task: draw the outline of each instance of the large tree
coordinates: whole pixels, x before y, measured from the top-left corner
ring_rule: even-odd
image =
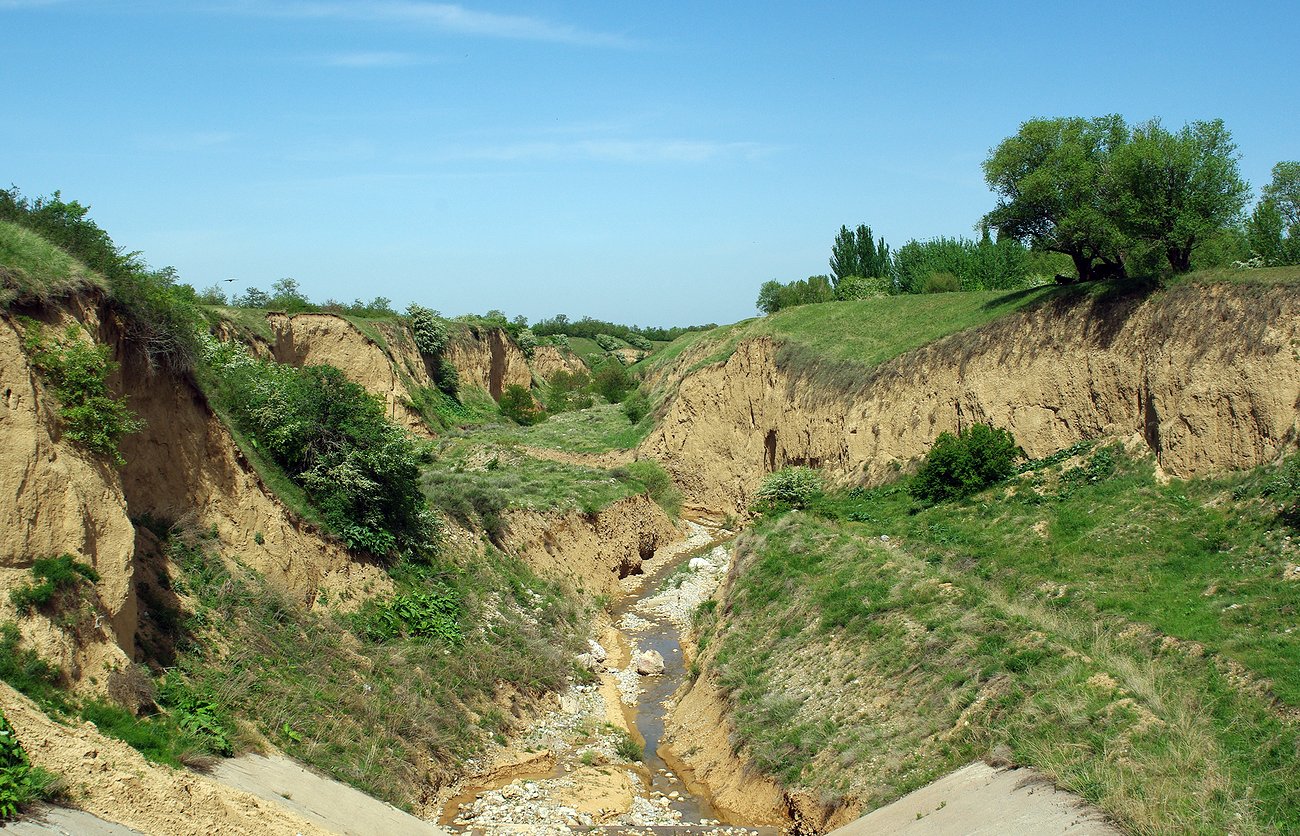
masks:
[[[876,240],[870,227],[861,223],[854,231],[842,225],[833,245],[830,261],[832,283],[837,287],[840,281],[850,276],[866,277],[884,277],[890,274],[891,265],[889,248],[883,237]]]
[[[1282,161],[1273,166],[1271,183],[1264,187],[1261,198],[1246,223],[1247,240],[1252,253],[1272,265],[1300,263],[1300,161]]]
[[[1070,257],[1081,280],[1123,274],[1124,238],[1110,213],[1104,190],[1107,162],[1113,152],[1127,142],[1128,132],[1121,116],[1113,115],[1090,119],[1078,118],[1035,119],[1022,124],[1018,133],[1002,142],[983,164],[986,182],[999,197],[999,204],[983,219],[1002,236],[1020,240],[1036,250],[1062,253]]]
[[[1192,122],[1174,134],[1162,127],[1158,119],[1136,126],[1129,141],[1112,151],[1105,191],[1118,226],[1127,235],[1160,247],[1174,272],[1190,271],[1192,250],[1227,227],[1239,223],[1250,190],[1239,175],[1237,150],[1222,120]]]

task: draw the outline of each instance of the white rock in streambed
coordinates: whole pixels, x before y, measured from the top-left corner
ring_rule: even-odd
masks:
[[[637,673],[643,676],[651,676],[663,674],[665,667],[665,663],[663,657],[658,651],[652,650],[648,650],[639,654],[636,659],[636,667]]]

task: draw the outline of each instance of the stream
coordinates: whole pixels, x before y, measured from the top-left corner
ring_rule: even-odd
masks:
[[[559,698],[560,707],[543,715],[515,744],[518,763],[448,801],[438,821],[451,831],[464,834],[601,832],[634,834],[655,833],[763,836],[780,832],[774,827],[752,827],[715,808],[708,792],[662,742],[669,702],[688,676],[679,640],[698,604],[713,594],[726,571],[730,556],[727,537],[693,523],[687,539],[661,550],[644,564],[644,573],[622,579],[623,595],[608,611],[614,626],[589,647],[599,682],[571,685]],[[665,665],[661,675],[638,675],[637,656],[648,651],[658,652]],[[640,763],[628,763],[627,728],[642,751]]]

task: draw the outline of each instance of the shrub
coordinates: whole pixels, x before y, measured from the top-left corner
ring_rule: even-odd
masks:
[[[946,432],[940,434],[917,473],[909,490],[913,496],[924,501],[936,502],[970,495],[988,486],[1004,480],[1014,474],[1016,461],[1023,454],[1008,431],[985,424],[974,424],[956,436]]]
[[[789,467],[769,474],[763,480],[755,496],[759,502],[773,508],[805,508],[813,500],[822,494],[824,487],[823,477],[818,471],[805,467]]]
[[[449,586],[440,583],[430,590],[417,590],[397,595],[385,603],[371,602],[353,618],[359,633],[366,638],[377,643],[385,643],[401,637],[430,638],[452,645],[458,644],[463,640],[459,621],[463,610],[459,593]]]
[[[620,403],[628,393],[635,385],[631,377],[621,363],[608,360],[596,371],[592,385],[595,391],[611,403]]]
[[[545,420],[545,413],[539,408],[530,391],[522,385],[512,384],[507,386],[498,403],[500,409],[503,415],[521,425],[530,426]]]
[[[608,352],[615,351],[623,346],[618,339],[607,334],[602,334],[595,335],[594,340],[601,349]]]
[[[623,400],[623,410],[631,423],[635,424],[641,421],[649,411],[650,407],[649,401],[646,395],[638,389]]]
[[[639,334],[630,333],[623,339],[631,346],[639,350],[648,352],[653,350],[653,345],[649,339]]]
[[[957,277],[949,272],[935,272],[928,275],[923,282],[921,292],[926,293],[936,293],[957,292],[961,290],[961,284]]]
[[[434,364],[434,381],[441,391],[454,398],[459,395],[459,372],[455,365],[445,357],[439,355]]]
[[[59,593],[75,588],[84,580],[93,583],[99,581],[99,575],[92,567],[78,561],[69,553],[60,556],[35,560],[31,570],[32,575],[38,582],[33,585],[19,585],[10,590],[10,599],[19,613],[30,614],[51,604]]]
[[[537,335],[529,328],[524,327],[518,329],[514,336],[515,342],[520,349],[528,358],[532,358],[539,343]]]
[[[417,348],[421,353],[433,357],[440,355],[449,340],[449,333],[445,323],[436,312],[413,303],[406,309]]]
[[[875,297],[892,294],[893,290],[892,278],[886,277],[871,277],[847,276],[839,281],[835,288],[835,299],[841,301],[855,300]]]
[[[0,712],[0,822],[16,818],[26,805],[49,796],[55,783],[54,776],[39,768],[32,767],[12,727]]]
[[[299,368],[253,359],[238,348],[211,340],[204,349],[216,372],[207,383],[219,402],[229,411],[235,424],[301,488],[331,530],[343,537],[348,546],[388,557],[398,550],[428,551],[433,545],[435,526],[425,507],[418,485],[420,453],[409,436],[389,421],[379,400],[330,365]]]
[[[60,338],[48,339],[41,323],[24,318],[24,347],[37,371],[50,383],[61,404],[59,414],[68,438],[122,467],[125,463],[117,444],[124,435],[140,430],[145,425],[127,407],[125,397],[112,398],[106,382],[117,366],[109,360],[109,348],[82,339],[78,325],[69,325]]]
[[[584,371],[569,372],[565,370],[557,370],[548,379],[543,389],[543,398],[547,411],[552,414],[589,408],[593,402],[592,397],[587,390],[592,385],[591,377]]]
[[[657,503],[671,516],[675,517],[680,513],[682,502],[682,495],[669,475],[658,462],[648,459],[642,459],[631,463],[615,472],[616,475],[623,475],[640,483],[644,486],[646,494]]]

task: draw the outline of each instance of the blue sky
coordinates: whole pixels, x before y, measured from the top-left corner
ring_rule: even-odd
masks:
[[[1033,116],[1121,114],[1133,122],[1157,116],[1174,128],[1194,119],[1223,118],[1238,143],[1243,174],[1258,190],[1276,160],[1300,158],[1295,56],[1300,14],[1284,3],[790,3],[430,2],[57,0],[0,0],[5,126],[0,132],[0,179],[30,195],[54,192],[83,201],[116,241],[201,288],[227,276],[264,289],[289,275],[315,300],[389,297],[400,307],[413,300],[451,314],[499,309],[535,319],[561,312],[642,324],[725,322],[752,315],[759,284],[823,273],[838,226],[866,222],[896,247],[911,238],[968,234],[993,203],[979,170],[987,151]]]

